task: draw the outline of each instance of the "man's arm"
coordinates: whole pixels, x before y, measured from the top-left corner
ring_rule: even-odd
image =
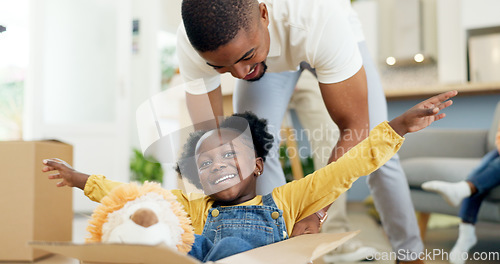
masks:
[[[186,100],[187,106],[191,120],[197,130],[204,129],[212,129],[216,127],[214,122],[203,122],[205,121],[214,120],[215,117],[223,116],[223,108],[221,86],[219,85],[215,90],[211,91],[206,94],[197,95],[186,92]]]
[[[363,66],[357,73],[348,79],[339,83],[329,84],[319,83],[320,88],[325,105],[333,121],[337,124],[340,134],[339,140],[333,149],[330,157],[328,163],[335,161],[343,155],[350,149],[368,136],[369,130],[369,118],[367,88],[367,84],[365,72]],[[317,213],[303,219],[295,224],[291,237],[298,235],[309,233],[318,233],[322,223],[326,218],[324,212],[328,211],[329,205]]]
[[[367,83],[363,66],[357,73],[350,78],[340,83],[328,84],[319,84],[325,105],[332,119],[338,126],[340,134],[339,139],[332,152],[328,163],[335,161],[350,149],[368,136],[369,128],[369,115],[368,106]]]
[[[360,70],[354,75],[348,79],[339,83],[327,84],[319,83],[320,88],[325,105],[333,121],[337,124],[340,133],[338,142],[333,149],[330,157],[328,163],[334,162],[352,148],[367,137],[369,133],[368,91],[367,86],[366,74],[363,65]],[[330,206],[328,206],[324,208],[325,213]]]

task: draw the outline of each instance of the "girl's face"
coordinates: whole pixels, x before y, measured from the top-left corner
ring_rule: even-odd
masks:
[[[230,205],[238,204],[256,197],[256,181],[258,174],[257,172],[262,172],[263,163],[261,158],[256,158],[252,140],[243,135],[239,135],[237,131],[226,129],[221,129],[208,132],[199,140],[196,150],[196,162],[201,183],[204,191],[206,195],[210,195],[215,200]]]

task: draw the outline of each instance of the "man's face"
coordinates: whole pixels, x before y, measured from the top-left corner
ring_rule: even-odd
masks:
[[[219,47],[216,51],[200,52],[201,57],[205,59],[207,64],[215,69],[217,72],[222,73],[230,72],[233,77],[250,81],[254,81],[260,79],[264,74],[267,67],[265,61],[269,52],[270,42],[269,32],[267,27],[269,23],[267,15],[267,10],[264,4],[259,5],[260,10],[259,17],[254,19],[250,29],[241,29],[235,37],[228,43]]]

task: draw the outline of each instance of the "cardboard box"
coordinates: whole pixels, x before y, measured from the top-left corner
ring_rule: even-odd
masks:
[[[43,159],[59,157],[72,164],[72,157],[73,149],[71,145],[55,141],[5,141],[0,143],[0,166],[1,170],[0,177],[0,261],[32,261],[49,254],[48,252],[36,249],[29,246],[28,242],[33,240],[56,241],[72,241],[72,222],[73,218],[72,201],[72,188],[56,188],[56,181],[46,179],[48,175],[41,172]]]
[[[189,256],[183,255],[163,245],[153,246],[118,244],[82,244],[36,241],[30,243],[32,247],[52,252],[69,257],[78,259],[85,264],[161,264],[169,263],[190,264],[197,264],[202,263],[197,260]],[[215,263],[228,264],[257,264],[261,263],[286,264],[305,264],[318,258],[339,246],[359,233],[359,231],[331,234],[326,233],[305,235],[300,236],[238,254],[220,260]]]

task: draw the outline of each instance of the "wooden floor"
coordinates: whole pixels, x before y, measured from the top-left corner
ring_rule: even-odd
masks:
[[[381,227],[372,217],[367,214],[367,210],[362,203],[348,203],[348,214],[353,230],[362,230],[358,237],[365,245],[377,248],[381,253],[385,252],[387,257],[391,252],[391,248],[387,238]],[[472,250],[469,255],[471,258],[476,251],[478,256],[482,256],[490,259],[468,261],[467,264],[473,264],[477,263],[486,264],[500,263],[500,224],[486,223],[478,223],[476,230],[479,240],[477,244]],[[424,242],[427,252],[449,252],[453,246],[457,236],[458,229],[457,225],[452,227],[430,229]],[[73,228],[73,242],[83,243],[86,233],[85,228],[87,223],[86,216],[82,215],[76,215]],[[78,260],[55,255],[48,258],[37,261],[36,263],[65,264],[79,264]],[[424,262],[432,264],[441,264],[450,263],[446,260],[441,259],[442,254],[439,254],[434,257],[432,255]],[[377,264],[395,263],[394,260],[376,260],[372,261],[354,262],[355,263],[368,264],[366,263]],[[314,264],[320,264],[325,263],[322,261],[315,261]],[[491,258],[496,257],[496,260]]]

